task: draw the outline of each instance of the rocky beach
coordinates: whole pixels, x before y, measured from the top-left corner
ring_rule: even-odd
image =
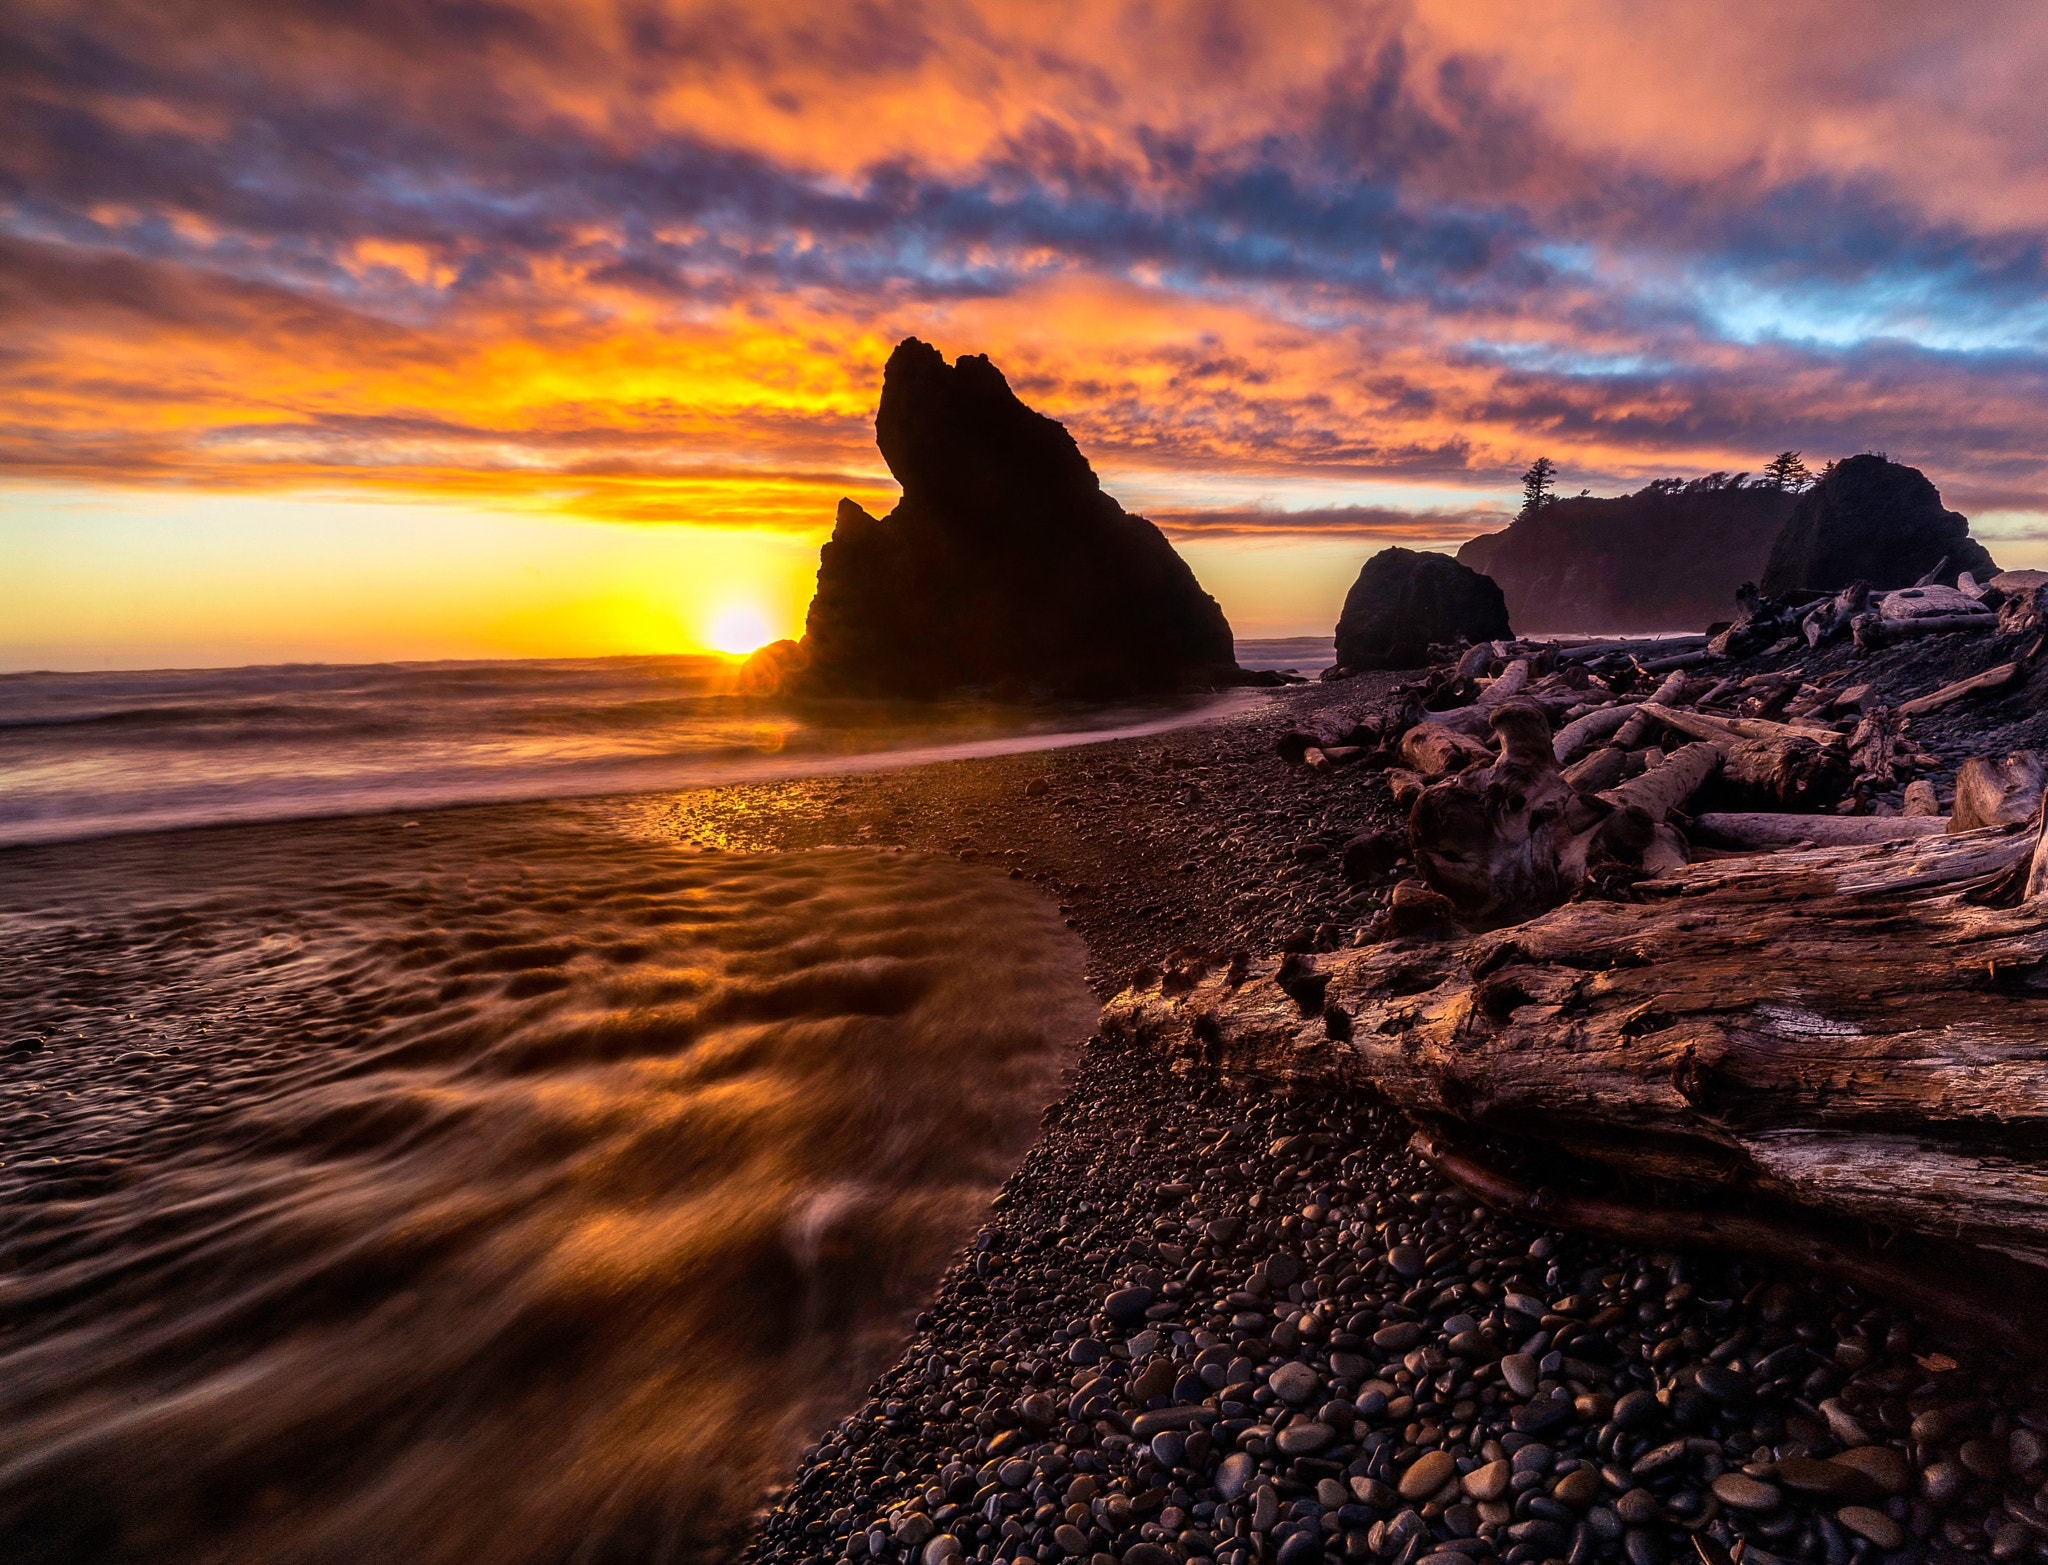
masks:
[[[1728,1255],[1599,1242],[1485,1210],[1408,1150],[1408,1121],[1357,1091],[1239,1078],[1154,1048],[1096,1036],[1030,1153],[866,1403],[810,1448],[764,1515],[749,1560],[1223,1560],[1508,1562],[1720,1560],[2018,1559],[2048,1550],[2048,1394],[2035,1341],[1984,1341],[1826,1276]],[[1347,947],[1380,913],[1396,870],[1356,847],[1399,818],[1383,772],[1316,772],[1288,759],[1285,736],[1304,727],[1341,728],[1389,698],[1395,675],[1277,691],[1252,713],[1164,737],[879,776],[711,792],[677,800],[667,822],[684,835],[741,849],[839,839],[951,852],[1041,884],[1088,943],[1095,991],[1104,998],[1201,960],[1270,969],[1283,952]],[[1964,756],[2034,739],[2039,704],[2020,689],[2003,701],[1949,712],[1923,736],[1950,776]],[[1855,677],[1892,701],[1926,690],[1961,654],[1933,637],[1862,659]],[[1743,677],[1815,661],[1778,649],[1729,667]]]

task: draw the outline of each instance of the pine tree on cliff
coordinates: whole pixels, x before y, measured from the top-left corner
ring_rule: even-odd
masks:
[[[1546,456],[1538,458],[1522,476],[1524,500],[1520,515],[1531,516],[1557,498],[1552,492],[1557,466]]]
[[[1771,486],[1781,491],[1799,492],[1813,482],[1814,476],[1804,463],[1800,452],[1788,450],[1780,453],[1764,466],[1763,472]]]

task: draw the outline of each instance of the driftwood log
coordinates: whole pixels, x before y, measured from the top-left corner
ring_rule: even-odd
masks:
[[[1182,971],[1173,984],[1125,992],[1104,1011],[1107,1032],[1272,1082],[1308,1077],[1375,1090],[1454,1148],[1498,1137],[1611,1169],[1630,1180],[1678,1180],[1741,1197],[1743,1211],[1806,1210],[1862,1253],[1889,1234],[1923,1235],[1980,1256],[2048,1266],[2048,861],[2038,820],[2022,827],[1696,863],[1636,888],[1642,902],[1580,901],[1482,937],[1398,933],[1444,927],[1442,900],[1418,886],[1400,888],[1377,942],[1317,959],[1291,958],[1278,969]],[[2037,1309],[2048,1274],[2031,1273]]]

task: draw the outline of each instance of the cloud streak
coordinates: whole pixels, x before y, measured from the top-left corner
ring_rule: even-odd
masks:
[[[1753,466],[1785,445],[1826,456],[1877,445],[1928,467],[1948,492],[2048,511],[2048,460],[2034,418],[2048,377],[2048,118],[2031,86],[2048,54],[2048,20],[1997,0],[2001,26],[1960,26],[1921,7],[1737,3],[1655,23],[1615,0],[1563,0],[1544,27],[1495,0],[1269,8],[1222,0],[1138,7],[482,0],[443,5],[22,0],[0,24],[0,474],[118,483],[443,492],[624,519],[817,529],[839,491],[887,503],[867,424],[887,347],[906,332],[997,357],[1025,395],[1070,422],[1109,480],[1196,491],[1220,475],[1329,485],[1332,494],[1427,484],[1471,494],[1424,517],[1335,499],[1311,521],[1183,504],[1170,525],[1192,537],[1319,531],[1408,538],[1485,507],[1539,449],[1594,488],[1669,472]]]

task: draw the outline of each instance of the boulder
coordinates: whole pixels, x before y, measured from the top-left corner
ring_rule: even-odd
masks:
[[[1969,571],[1981,582],[1997,574],[1997,567],[1981,544],[1969,536],[1967,518],[1943,508],[1938,490],[1919,470],[1867,453],[1835,463],[1817,485],[1802,495],[1774,544],[1760,584],[1763,594],[1774,596],[1798,590],[1834,591],[1862,579],[1879,592],[1912,586],[1939,566],[1938,583],[1955,586],[1959,572]]]
[[[842,499],[807,618],[796,688],[827,694],[925,697],[971,686],[1007,693],[1102,697],[1160,693],[1237,681],[1232,635],[1223,613],[1159,530],[1109,497],[1064,425],[1025,406],[987,356],[963,356],[950,366],[938,350],[912,337],[895,348],[886,367],[875,427],[881,454],[904,492],[895,509],[880,519]]]
[[[1501,589],[1489,578],[1442,554],[1389,547],[1368,559],[1347,595],[1335,631],[1337,665],[1350,669],[1402,669],[1424,666],[1430,644],[1505,639],[1512,634]]]

